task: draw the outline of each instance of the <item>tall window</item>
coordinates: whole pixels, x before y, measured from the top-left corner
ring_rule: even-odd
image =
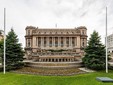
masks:
[[[38,37],[36,37],[36,47],[38,44]]]
[[[28,39],[28,47],[32,46],[31,45],[30,39]]]
[[[72,46],[75,46],[75,39],[76,38],[72,37]]]
[[[28,35],[30,35],[30,30],[28,30]]]
[[[61,47],[63,47],[63,37],[61,37]]]
[[[84,37],[82,40],[82,45],[84,48]]]
[[[58,37],[55,37],[55,47],[58,47]]]
[[[41,47],[41,37],[38,37],[38,47]]]
[[[86,31],[82,30],[82,34],[85,34],[85,32]]]
[[[44,37],[44,47],[46,47],[46,37]]]
[[[69,46],[69,37],[66,37],[66,44],[68,48]]]
[[[52,47],[52,37],[49,37],[49,46]]]
[[[84,47],[84,42],[82,42],[82,46]]]

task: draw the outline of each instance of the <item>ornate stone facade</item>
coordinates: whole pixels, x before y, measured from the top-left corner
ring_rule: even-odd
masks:
[[[58,28],[40,28],[36,27],[38,28],[31,26],[27,26],[26,29],[25,41],[26,39],[25,55],[26,59],[35,61],[40,62],[72,62],[76,61],[76,60],[81,58],[84,54],[83,48],[86,47],[87,43],[87,28],[83,26],[82,26],[75,28],[67,28],[69,29],[63,28],[64,29]]]

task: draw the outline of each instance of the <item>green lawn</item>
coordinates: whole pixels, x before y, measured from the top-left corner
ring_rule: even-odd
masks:
[[[2,73],[0,73],[0,85],[113,85],[113,83],[104,83],[96,81],[96,79],[94,79],[98,76],[102,76],[101,77],[103,76],[113,78],[113,71],[111,71],[107,74],[104,72],[98,72],[92,73],[82,74],[71,76],[47,76],[31,75],[24,74],[10,73],[6,73],[5,75]]]

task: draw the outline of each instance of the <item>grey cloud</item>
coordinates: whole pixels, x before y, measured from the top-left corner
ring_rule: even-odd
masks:
[[[81,17],[85,17],[83,16],[87,15],[88,11],[83,12],[80,16]]]
[[[7,9],[7,33],[13,25],[14,29],[18,35],[20,41],[23,45],[24,48],[25,44],[24,38],[25,34],[25,28],[27,25],[31,25],[41,27],[54,27],[54,25],[57,21],[59,27],[69,27],[69,26],[73,27],[77,26],[84,25],[87,27],[88,27],[88,34],[89,36],[93,29],[96,29],[102,36],[102,38],[104,34],[100,31],[105,28],[105,10],[106,4],[108,7],[108,28],[109,28],[113,27],[113,23],[112,25],[113,19],[113,11],[112,6],[113,0],[0,0],[0,24],[1,22],[0,27],[3,27],[3,8],[6,7]],[[112,30],[113,31],[111,28],[110,31]]]

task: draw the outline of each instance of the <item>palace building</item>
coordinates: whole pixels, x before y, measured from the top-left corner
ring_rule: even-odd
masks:
[[[31,60],[35,62],[76,62],[76,61],[81,59],[84,55],[84,50],[82,50],[86,47],[87,43],[87,28],[85,26],[81,26],[76,28],[67,28],[69,29],[65,28],[40,28],[31,26],[27,26],[26,29],[25,41],[26,41],[25,53],[25,57],[27,60]]]

